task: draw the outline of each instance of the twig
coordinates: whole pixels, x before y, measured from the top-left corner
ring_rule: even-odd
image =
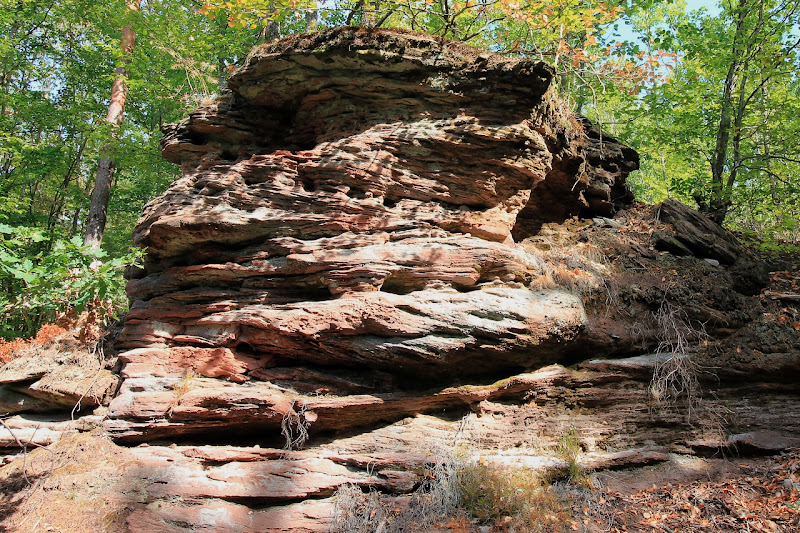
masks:
[[[778,293],[767,290],[762,294],[767,297],[774,300],[793,301],[800,301],[800,294]]]
[[[90,380],[89,384],[85,390],[79,398],[71,411],[71,420],[75,421],[75,413],[81,410],[81,402],[86,396],[95,384],[103,369],[103,362],[104,358],[102,345],[98,342],[94,351],[96,353],[100,352],[101,356],[99,362],[100,366],[94,377]]]

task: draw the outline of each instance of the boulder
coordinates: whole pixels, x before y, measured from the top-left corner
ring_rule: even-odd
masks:
[[[662,236],[658,242],[662,249],[675,253],[684,248],[697,257],[715,259],[726,265],[734,264],[744,252],[741,245],[732,234],[696,210],[692,209],[678,201],[670,198],[661,203],[659,212],[660,220],[671,225],[674,230],[676,243],[667,236]]]
[[[635,205],[624,181],[639,164],[636,152],[562,106],[549,87],[554,72],[541,62],[503,57],[423,35],[386,30],[339,28],[259,46],[230,78],[230,91],[165,130],[163,157],[181,165],[183,175],[147,207],[134,232],[135,243],[148,248],[144,266],[129,272],[131,307],[117,341],[123,381],[110,407],[104,429],[120,444],[153,443],[130,449],[138,469],[130,478],[150,485],[127,519],[130,530],[228,529],[234,531],[326,531],[338,502],[331,494],[343,486],[378,492],[394,504],[418,491],[434,457],[456,446],[497,463],[559,472],[570,466],[564,457],[543,457],[574,435],[578,466],[615,469],[663,462],[674,452],[729,449],[721,418],[735,416],[741,432],[763,432],[797,416],[796,394],[789,384],[741,383],[743,363],[765,370],[759,378],[772,382],[780,369],[794,368],[800,356],[788,343],[768,343],[779,359],[738,362],[716,337],[738,342],[735,332],[763,314],[755,304],[756,278],[745,291],[735,289],[746,253],[724,229],[712,227],[694,211],[665,202],[659,222],[655,208]],[[699,385],[663,401],[652,398],[651,378],[668,363],[687,370]],[[789,438],[800,433],[794,425],[782,429]]]

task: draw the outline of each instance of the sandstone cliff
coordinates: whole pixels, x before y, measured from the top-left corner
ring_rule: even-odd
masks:
[[[636,152],[562,106],[551,90],[553,70],[542,62],[507,58],[426,36],[393,31],[341,28],[259,46],[230,78],[229,91],[164,131],[163,156],[181,166],[183,176],[147,207],[134,232],[135,243],[148,249],[144,267],[130,272],[131,309],[116,340],[123,383],[110,404],[104,428],[120,444],[154,443],[126,451],[127,490],[133,496],[126,523],[132,530],[326,531],[332,515],[331,495],[343,484],[378,490],[398,501],[421,486],[433,452],[465,443],[498,462],[554,466],[551,459],[533,458],[554,447],[567,431],[577,432],[584,467],[603,468],[667,461],[671,452],[702,454],[735,450],[777,450],[800,444],[797,392],[791,377],[800,369],[800,341],[780,301],[760,293],[771,279],[734,237],[676,201],[648,207],[635,204],[624,181],[639,166]],[[31,381],[9,379],[15,394],[24,394]]]
[[[515,248],[511,233],[519,240],[526,236],[525,224],[575,215],[608,215],[630,198],[623,180],[637,165],[636,153],[606,137],[599,149],[599,131],[568,116],[548,92],[553,71],[541,62],[512,60],[423,36],[342,28],[309,37],[298,37],[255,49],[229,83],[232,92],[165,131],[164,156],[182,165],[185,176],[148,207],[135,232],[135,241],[149,250],[147,265],[128,286],[134,304],[119,341],[120,347],[185,346],[203,350],[223,348],[252,357],[233,380],[245,380],[265,366],[305,363],[369,368],[432,378],[466,372],[499,371],[555,361],[561,339],[580,330],[585,320],[580,301],[565,291],[532,292],[524,285],[542,272],[536,258]]]

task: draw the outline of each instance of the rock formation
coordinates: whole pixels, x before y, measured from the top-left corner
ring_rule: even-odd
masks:
[[[402,504],[423,482],[435,451],[468,444],[493,461],[562,469],[563,461],[535,456],[572,428],[578,433],[585,468],[615,468],[669,460],[669,452],[770,451],[800,444],[800,405],[790,376],[800,370],[800,341],[779,301],[758,294],[773,281],[734,237],[676,201],[650,208],[636,204],[624,181],[639,166],[636,152],[562,106],[551,90],[552,69],[542,62],[503,57],[432,37],[395,31],[338,28],[257,47],[229,80],[229,91],[164,131],[163,156],[181,166],[183,176],[147,207],[134,232],[135,243],[148,249],[144,267],[129,272],[131,309],[116,340],[122,381],[103,426],[116,442],[134,446],[125,452],[126,525],[133,531],[328,531],[333,505],[330,496],[344,484],[378,490]]]
[[[549,91],[553,70],[543,62],[506,58],[426,36],[394,32],[344,28],[297,37],[255,49],[229,81],[230,93],[199,109],[181,123],[165,128],[164,157],[181,165],[184,176],[148,206],[133,235],[136,243],[148,249],[147,262],[127,286],[132,305],[117,345],[126,350],[123,393],[111,411],[115,419],[153,418],[149,407],[139,410],[138,380],[179,379],[187,372],[228,381],[215,384],[238,404],[249,402],[237,396],[293,372],[290,368],[305,366],[299,381],[319,381],[319,391],[386,391],[391,382],[440,383],[459,375],[497,375],[556,362],[587,321],[580,297],[558,287],[531,291],[530,282],[544,274],[540,259],[513,244],[539,223],[579,215],[610,215],[631,200],[624,178],[638,166],[638,155],[584,120],[572,118]],[[359,370],[351,383],[322,375],[331,367]],[[181,406],[173,406],[168,420],[181,420]],[[162,410],[172,394],[160,392]],[[266,406],[282,418],[285,408]]]

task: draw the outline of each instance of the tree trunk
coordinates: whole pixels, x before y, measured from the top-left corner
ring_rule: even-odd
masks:
[[[316,8],[316,2],[310,4],[306,11],[305,10],[304,18],[306,25],[306,32],[316,31],[317,29],[318,12]]]
[[[84,244],[93,248],[99,248],[101,243],[106,224],[108,206],[115,165],[111,156],[112,148],[110,144],[106,144],[101,150],[94,189],[91,197],[89,214],[87,220],[84,240]],[[116,68],[111,94],[111,100],[105,120],[115,128],[122,124],[128,89],[127,82],[130,75],[126,66],[131,62],[136,37],[136,33],[131,24],[126,24],[122,29],[121,49],[122,53],[122,64]],[[127,9],[132,13],[139,13],[141,6],[142,0],[131,0],[126,3]]]
[[[268,6],[269,19],[268,19],[266,27],[262,31],[262,38],[267,42],[273,42],[280,39],[280,26],[277,20],[276,8],[274,2],[270,2]]]
[[[711,164],[712,178],[711,191],[707,198],[698,201],[698,207],[711,219],[720,224],[724,221],[730,204],[729,191],[726,187],[725,172],[728,161],[728,152],[734,112],[734,95],[742,82],[742,42],[745,38],[746,29],[745,22],[750,7],[747,0],[739,0],[737,12],[737,17],[731,52],[731,60],[724,83],[722,99],[720,103],[720,118],[716,133],[716,142]]]

